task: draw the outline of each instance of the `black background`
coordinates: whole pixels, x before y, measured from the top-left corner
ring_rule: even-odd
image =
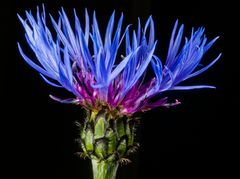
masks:
[[[125,24],[136,24],[139,16],[143,23],[148,16],[152,14],[155,22],[156,35],[159,41],[156,52],[160,57],[165,58],[171,31],[176,19],[185,24],[185,36],[189,35],[191,27],[205,26],[207,37],[212,38],[216,36],[221,37],[202,61],[206,64],[223,51],[221,59],[207,72],[183,84],[210,84],[216,86],[217,90],[207,90],[209,89],[169,93],[170,97],[179,99],[183,103],[176,107],[167,109],[159,108],[147,113],[143,114],[139,136],[141,147],[137,153],[131,157],[133,162],[127,166],[120,167],[118,174],[118,179],[134,179],[184,177],[194,178],[198,176],[206,177],[228,175],[225,160],[229,158],[232,150],[231,143],[231,137],[228,122],[234,118],[233,113],[238,94],[233,91],[233,83],[237,85],[237,65],[239,60],[237,55],[238,37],[236,33],[238,28],[237,13],[237,6],[231,3],[207,1],[182,2],[143,0],[116,0],[108,1],[104,0],[48,1],[24,1],[12,1],[9,5],[1,4],[1,52],[0,74],[1,86],[1,118],[3,137],[1,148],[4,149],[4,165],[8,169],[2,178],[12,178],[11,175],[15,175],[19,178],[62,178],[75,179],[80,178],[91,179],[91,167],[89,161],[80,159],[73,154],[76,150],[74,143],[75,132],[74,121],[82,117],[82,112],[78,106],[58,104],[49,98],[47,94],[54,94],[61,97],[71,95],[63,90],[58,90],[44,83],[40,76],[23,61],[16,47],[16,42],[20,41],[25,51],[31,55],[24,39],[24,31],[16,16],[16,12],[23,16],[25,10],[36,11],[36,6],[44,2],[47,11],[57,17],[57,12],[62,5],[68,13],[72,15],[72,9],[76,8],[78,15],[83,15],[84,7],[88,8],[90,14],[96,9],[99,24],[103,33],[107,20],[115,8],[118,17],[123,11],[125,19]]]

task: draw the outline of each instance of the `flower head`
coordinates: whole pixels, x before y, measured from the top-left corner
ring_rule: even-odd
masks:
[[[51,33],[47,25],[44,7],[41,14],[37,8],[36,19],[30,12],[26,12],[27,19],[25,20],[18,16],[26,32],[25,36],[28,43],[36,57],[36,62],[28,58],[24,53],[20,45],[18,44],[19,51],[26,62],[33,68],[38,71],[44,80],[49,84],[55,87],[64,88],[75,95],[75,98],[64,100],[51,96],[55,100],[65,103],[73,103],[78,104],[87,109],[93,109],[100,110],[103,108],[122,115],[131,115],[137,112],[151,109],[160,106],[167,106],[179,104],[178,100],[172,104],[167,102],[167,97],[158,97],[163,91],[172,90],[186,90],[200,88],[215,88],[207,85],[191,86],[179,86],[180,82],[200,74],[205,71],[210,67],[220,58],[221,54],[208,65],[196,71],[203,56],[219,37],[208,42],[204,34],[204,28],[193,29],[189,39],[186,38],[183,47],[181,47],[184,26],[182,24],[178,30],[178,21],[175,23],[171,37],[166,61],[163,65],[161,59],[154,54],[157,42],[155,39],[154,24],[151,15],[143,27],[138,19],[138,29],[130,34],[129,26],[122,30],[123,15],[115,22],[115,13],[112,14],[107,25],[104,38],[102,38],[99,28],[95,12],[93,14],[92,23],[90,23],[89,16],[87,10],[85,12],[85,23],[84,29],[74,10],[75,22],[73,27],[63,9],[59,12],[60,18],[56,21],[50,14],[51,22],[57,34]],[[148,72],[149,65],[153,69],[154,73],[150,78],[145,77]]]

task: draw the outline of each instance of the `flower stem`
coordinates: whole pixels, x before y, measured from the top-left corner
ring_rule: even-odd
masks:
[[[94,179],[115,179],[116,177],[116,175],[119,163],[116,161],[110,161],[112,162],[105,161],[101,161],[93,160],[92,158],[92,166]]]

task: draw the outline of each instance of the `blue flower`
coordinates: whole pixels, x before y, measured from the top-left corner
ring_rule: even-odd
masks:
[[[87,10],[85,10],[85,23],[83,28],[74,9],[75,20],[74,27],[72,27],[66,14],[63,9],[59,13],[59,19],[55,20],[50,14],[51,21],[55,31],[54,35],[47,26],[45,11],[43,6],[43,12],[40,13],[38,7],[36,18],[30,13],[26,11],[26,20],[18,16],[25,30],[25,35],[27,42],[36,56],[36,60],[29,59],[24,53],[19,43],[18,44],[19,51],[26,62],[33,68],[38,71],[44,80],[49,84],[55,87],[65,88],[76,96],[75,98],[62,100],[53,96],[50,97],[60,102],[78,104],[87,109],[95,109],[99,110],[107,107],[110,111],[117,110],[123,115],[131,115],[137,112],[151,109],[160,106],[172,106],[181,102],[167,103],[167,97],[163,98],[158,97],[163,91],[172,90],[185,90],[201,88],[213,88],[215,87],[206,85],[190,86],[179,86],[179,83],[200,74],[209,68],[220,58],[221,54],[208,65],[200,69],[196,70],[203,56],[216,41],[218,37],[208,42],[204,34],[204,28],[193,29],[190,38],[185,40],[185,44],[181,47],[184,26],[182,24],[178,30],[178,21],[175,23],[170,41],[166,62],[164,65],[159,57],[154,54],[157,42],[155,39],[154,24],[152,17],[150,16],[142,29],[140,20],[138,20],[138,28],[130,34],[129,26],[122,30],[123,14],[122,14],[115,26],[115,11],[111,16],[107,25],[104,38],[102,38],[99,28],[95,12],[94,12],[91,24]],[[145,78],[150,63],[155,74],[150,78]],[[124,52],[117,52],[124,47]],[[157,98],[156,102],[151,102]]]

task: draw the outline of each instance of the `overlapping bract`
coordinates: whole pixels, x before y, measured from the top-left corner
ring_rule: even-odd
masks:
[[[97,21],[95,11],[93,14],[92,23],[90,24],[89,16],[87,10],[85,12],[85,27],[83,30],[79,19],[74,11],[75,20],[74,27],[71,26],[68,18],[63,9],[59,13],[60,16],[57,22],[50,14],[51,22],[57,34],[52,34],[47,25],[44,7],[41,14],[37,8],[36,19],[31,13],[26,11],[27,20],[24,20],[18,16],[23,25],[26,32],[26,40],[36,56],[37,63],[27,57],[22,50],[21,46],[18,44],[20,53],[28,64],[40,73],[44,80],[51,85],[57,87],[62,87],[73,93],[77,98],[62,100],[52,96],[55,100],[66,103],[74,103],[79,104],[88,109],[96,109],[107,108],[111,111],[116,111],[120,114],[125,115],[131,115],[137,112],[155,108],[153,107],[174,105],[180,103],[178,102],[171,104],[167,103],[167,98],[156,99],[161,92],[168,90],[185,90],[199,88],[214,88],[211,86],[202,85],[198,86],[177,86],[180,82],[200,74],[209,68],[220,58],[221,54],[208,65],[196,71],[203,56],[214,43],[218,37],[207,43],[207,39],[204,34],[204,28],[199,28],[195,32],[193,28],[190,39],[186,38],[185,43],[180,49],[183,35],[183,24],[178,30],[178,20],[175,24],[170,41],[169,48],[165,65],[163,65],[161,59],[154,54],[157,43],[155,39],[154,24],[152,17],[149,17],[143,28],[141,26],[140,20],[138,20],[138,29],[130,34],[129,26],[122,30],[123,14],[119,19],[115,28],[115,11],[111,16],[107,26],[104,38],[102,38]],[[152,78],[144,78],[150,63],[154,72]],[[123,46],[126,49],[118,52]]]

